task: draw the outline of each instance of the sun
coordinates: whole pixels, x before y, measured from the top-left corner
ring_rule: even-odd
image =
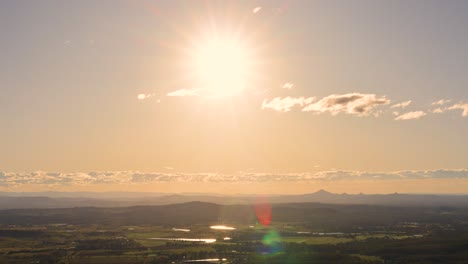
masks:
[[[253,63],[251,51],[246,43],[232,36],[221,36],[217,35],[206,37],[195,45],[190,53],[191,54],[190,65],[191,71],[194,76],[197,87],[208,94],[214,96],[230,96],[238,94],[248,88],[253,72]]]

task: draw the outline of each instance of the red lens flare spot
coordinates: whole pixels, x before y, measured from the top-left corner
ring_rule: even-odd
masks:
[[[272,213],[271,204],[267,198],[265,197],[260,197],[256,199],[255,206],[255,210],[257,218],[257,219],[262,225],[266,226],[270,225],[270,224],[272,220]]]

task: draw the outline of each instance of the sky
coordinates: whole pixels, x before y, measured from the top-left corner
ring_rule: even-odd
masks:
[[[413,193],[465,193],[468,188],[468,17],[468,2],[419,0],[407,1],[354,0],[344,1],[278,0],[262,1],[92,0],[72,1],[47,0],[39,1],[0,1],[0,191],[138,191],[161,192],[282,193],[305,193],[324,188],[333,192],[364,193],[408,192]]]

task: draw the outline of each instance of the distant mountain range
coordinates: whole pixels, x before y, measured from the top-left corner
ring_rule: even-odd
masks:
[[[118,192],[106,193],[78,192],[74,193],[58,192],[16,193],[0,192],[0,209],[43,208],[99,207],[123,207],[141,205],[163,205],[184,203],[196,201],[221,204],[252,204],[257,201],[257,197],[253,195],[237,196],[227,196],[212,194],[182,194],[142,193],[132,193]],[[379,205],[412,206],[441,206],[468,207],[468,195],[396,194],[336,194],[328,192],[324,190],[308,194],[294,195],[277,195],[265,198],[272,203],[313,203],[336,204],[358,204]]]

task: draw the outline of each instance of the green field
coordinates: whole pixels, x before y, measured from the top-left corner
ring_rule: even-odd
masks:
[[[307,230],[304,226],[278,223],[267,227],[257,225],[253,228],[246,225],[241,225],[234,230],[211,230],[208,225],[195,225],[190,227],[190,232],[174,231],[172,227],[156,226],[125,226],[119,227],[88,225],[73,225],[61,226],[51,225],[31,227],[1,227],[0,232],[4,233],[0,238],[0,263],[21,263],[25,261],[42,261],[40,263],[164,263],[172,259],[199,258],[212,258],[218,256],[220,252],[224,252],[225,256],[234,257],[253,253],[257,251],[267,250],[264,239],[271,233],[275,234],[273,242],[284,247],[288,245],[301,244],[313,246],[330,246],[371,239],[406,239],[411,237],[403,234],[392,234],[370,233],[354,235],[314,235],[312,230]],[[217,238],[216,242],[212,243],[156,240],[150,238]],[[349,254],[355,259],[359,259],[367,263],[380,263],[382,258],[358,254]],[[251,249],[246,252],[242,252],[244,245],[250,245]],[[223,237],[231,237],[231,240],[224,240]]]

